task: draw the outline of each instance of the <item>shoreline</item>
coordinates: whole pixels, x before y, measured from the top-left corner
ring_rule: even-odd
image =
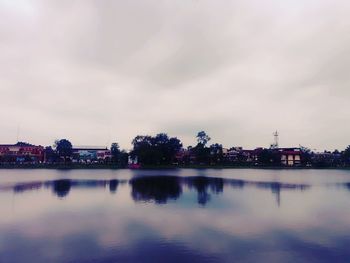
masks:
[[[103,170],[101,169],[110,170],[165,170],[188,169],[239,169],[250,169],[265,170],[263,169],[272,170],[322,170],[326,169],[335,170],[350,170],[350,167],[309,167],[301,166],[295,167],[273,166],[259,166],[219,165],[168,165],[146,166],[136,169],[125,167],[121,167],[117,165],[105,164],[94,164],[88,165],[72,164],[68,165],[58,164],[53,165],[49,164],[24,164],[20,165],[16,164],[17,165],[0,165],[0,170],[5,169],[18,169],[22,170],[26,169],[30,170],[35,169],[62,170]]]

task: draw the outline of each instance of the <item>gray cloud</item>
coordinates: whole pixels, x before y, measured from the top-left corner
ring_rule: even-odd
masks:
[[[343,148],[350,143],[348,135],[350,131],[348,103],[350,96],[348,69],[350,65],[350,20],[348,16],[350,5],[349,1],[278,1],[274,0],[224,1],[195,0],[187,1],[152,0],[136,1],[16,1],[2,0],[0,4],[0,94],[1,142],[15,142],[17,126],[20,126],[20,139],[42,144],[52,144],[55,138],[67,137],[77,144],[106,144],[116,140],[124,147],[129,148],[131,139],[138,134],[149,134],[164,131],[183,140],[186,145],[194,143],[196,130],[205,129],[216,142],[221,142],[226,146],[241,145],[245,147],[266,146],[272,141],[272,131],[278,129],[281,133],[281,145],[288,146],[301,144],[319,149]]]

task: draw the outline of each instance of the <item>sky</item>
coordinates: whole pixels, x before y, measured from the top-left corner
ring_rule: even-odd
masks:
[[[130,149],[132,139],[137,135],[152,135],[161,132],[180,138],[184,145],[194,145],[197,132],[204,129],[212,139],[210,143],[221,143],[224,147],[241,146],[250,149],[258,146],[267,147],[273,142],[272,132],[278,129],[280,146],[287,147],[302,145],[316,150],[343,149],[350,144],[350,1],[334,0],[214,0],[131,0],[127,1],[89,0],[76,1],[60,0],[40,1],[0,0],[0,143],[15,143],[17,139],[35,144],[52,145],[56,139],[67,138],[75,145],[108,145],[117,141],[122,148]]]

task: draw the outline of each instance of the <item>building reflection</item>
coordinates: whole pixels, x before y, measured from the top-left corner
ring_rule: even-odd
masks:
[[[43,184],[42,182],[28,182],[30,183],[25,183],[17,184],[13,187],[13,191],[16,193],[22,193],[28,191],[38,190],[38,189],[42,188]]]
[[[258,182],[257,185],[257,187],[266,189],[270,189],[271,191],[275,196],[277,205],[280,206],[281,204],[281,191],[284,190],[296,190],[303,191],[309,189],[310,187],[309,185],[297,184],[282,183],[276,182]]]
[[[226,179],[227,182],[231,187],[243,189],[245,187],[249,187],[251,186],[256,187],[262,189],[267,189],[271,191],[274,196],[275,196],[277,205],[280,206],[281,204],[281,192],[285,190],[298,190],[303,191],[308,189],[311,187],[310,185],[302,184],[283,183],[277,182],[261,182],[247,181],[231,179]]]

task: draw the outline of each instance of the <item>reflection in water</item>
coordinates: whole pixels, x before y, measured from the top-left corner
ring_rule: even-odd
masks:
[[[240,179],[232,179],[226,170],[221,172],[222,177],[217,178],[217,171],[203,171],[192,173],[186,171],[161,171],[168,174],[181,176],[152,176],[153,171],[140,171],[133,173],[93,170],[58,174],[45,170],[45,177],[38,175],[30,177],[20,171],[18,177],[0,176],[0,204],[2,213],[0,219],[0,263],[37,262],[54,262],[58,263],[79,262],[83,263],[94,262],[285,262],[348,262],[350,255],[350,212],[349,183],[350,173],[345,177],[325,181],[315,177],[302,177],[288,178],[284,176],[298,171],[281,171],[281,176],[262,177],[252,176],[253,170],[241,171]],[[286,183],[286,182],[308,182],[308,184]],[[283,197],[280,209],[276,204],[280,202]],[[267,171],[258,170],[262,174]]]
[[[118,180],[114,179],[112,180],[110,180],[109,185],[109,189],[111,193],[116,193],[119,182]]]
[[[90,188],[101,188],[105,189],[108,184],[111,193],[115,193],[116,192],[119,181],[115,179],[111,180],[77,180],[63,179],[59,179],[61,180],[50,181],[45,183],[45,186],[49,188],[53,188],[53,192],[60,198],[66,197],[72,189],[81,188],[79,189]]]
[[[136,201],[143,201],[145,202],[154,201],[159,204],[165,204],[170,199],[174,199],[174,200],[178,199],[182,192],[182,189],[179,177],[171,176],[152,176],[150,177],[144,177],[134,178],[130,180],[130,184],[132,188],[132,193],[131,191],[132,198]]]
[[[223,192],[224,183],[223,179],[219,178],[213,178],[201,176],[197,177],[190,177],[184,180],[190,189],[192,188],[196,189],[197,193],[197,200],[198,204],[203,205],[204,205],[209,201],[210,201],[211,196],[209,192],[209,191],[215,194],[218,194]]]
[[[211,199],[211,195],[217,195],[223,193],[225,185],[232,188],[242,189],[245,187],[255,187],[261,189],[269,189],[276,197],[277,204],[280,205],[281,199],[281,191],[286,190],[298,190],[302,191],[310,188],[310,185],[302,184],[296,184],[273,182],[259,182],[231,179],[226,179],[213,177],[197,176],[190,177],[168,176],[143,176],[139,177],[135,177],[129,180],[129,184],[131,187],[131,195],[134,201],[139,202],[154,202],[158,204],[165,204],[170,200],[177,200],[181,195],[184,187],[197,192],[197,203],[203,206],[207,204]],[[97,188],[106,189],[107,186],[112,194],[117,193],[118,185],[126,182],[115,179],[109,180],[81,180],[61,179],[52,181],[20,183],[13,186],[0,186],[0,191],[12,190],[16,193],[19,193],[41,189],[42,187],[51,188],[54,194],[60,198],[66,197],[73,189],[80,188]],[[344,184],[346,187],[350,188],[350,184]]]
[[[13,191],[16,193],[21,193],[27,191],[37,190],[41,188],[43,184],[42,182],[32,182],[28,183],[22,184],[17,184],[13,187]]]
[[[257,185],[257,187],[261,188],[270,189],[273,194],[275,194],[276,198],[277,205],[280,206],[281,204],[281,191],[284,190],[298,190],[303,191],[311,187],[309,185],[287,184],[284,183],[284,184],[276,182],[272,182],[268,183],[264,182],[258,182]]]
[[[350,182],[341,184],[340,185],[345,187],[346,189],[350,191]],[[338,185],[339,185],[339,184],[338,183]]]
[[[262,189],[270,189],[272,193],[276,195],[277,204],[280,205],[280,195],[282,190],[300,190],[302,191],[310,188],[310,185],[300,184],[288,184],[276,182],[257,182],[229,179],[225,179],[213,177],[197,176],[191,177],[159,176],[151,176],[147,177],[136,177],[130,180],[130,184],[132,187],[132,198],[136,201],[141,201],[148,202],[153,201],[156,203],[165,203],[170,199],[175,199],[179,198],[182,192],[182,188],[185,186],[190,189],[194,189],[197,193],[197,202],[201,205],[206,205],[211,199],[211,194],[219,194],[224,192],[224,185],[242,189],[246,186],[249,187],[253,186]]]
[[[115,179],[109,180],[80,180],[62,179],[57,180],[41,182],[29,182],[16,184],[12,186],[0,186],[0,191],[6,191],[13,190],[13,192],[17,194],[41,189],[44,187],[47,188],[52,189],[53,193],[60,198],[64,198],[69,194],[72,189],[81,188],[79,189],[90,188],[106,188],[107,185],[109,185],[109,189],[111,193],[115,193],[120,182],[120,181]]]
[[[53,191],[59,198],[63,198],[63,197],[67,196],[71,188],[71,181],[67,179],[63,179],[61,180],[57,180],[53,182]]]
[[[195,189],[197,193],[197,203],[204,206],[210,199],[210,193],[218,194],[223,192],[224,180],[221,178],[214,178],[201,176],[195,177],[187,177],[165,176],[150,176],[148,177],[137,177],[130,180],[130,184],[132,188],[132,198],[136,201],[150,202],[154,201],[156,203],[167,203],[168,200],[175,199],[175,200],[179,198],[182,192],[182,188],[186,186],[190,189]]]

